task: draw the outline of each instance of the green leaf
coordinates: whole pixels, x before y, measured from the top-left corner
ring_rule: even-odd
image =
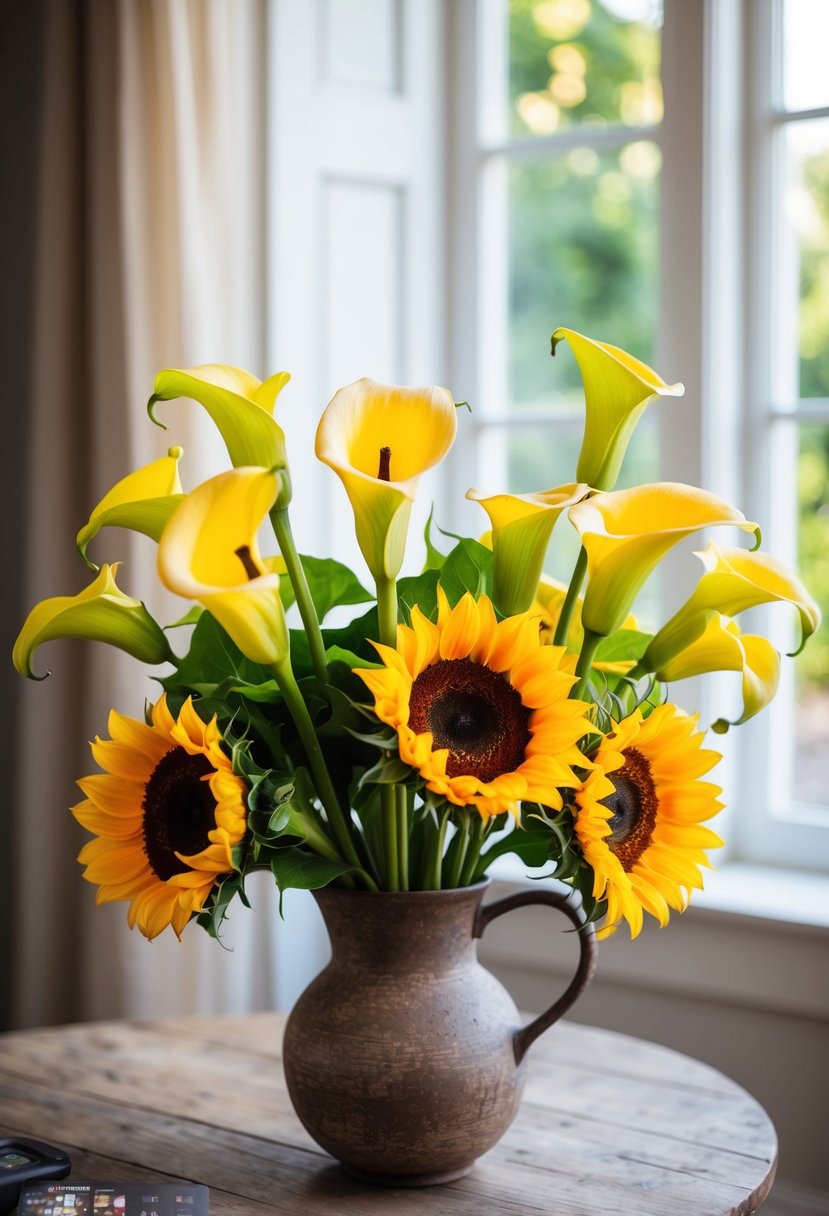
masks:
[[[404,623],[409,624],[412,608],[417,605],[426,618],[434,621],[437,617],[437,589],[440,573],[437,569],[428,569],[419,575],[400,580],[397,585],[399,610]]]
[[[322,621],[329,611],[335,606],[360,604],[372,601],[373,597],[360,583],[356,576],[348,567],[332,558],[320,558],[302,555],[300,559],[305,572],[312,598],[320,621]]]
[[[594,657],[593,662],[616,662],[640,659],[652,638],[651,634],[633,630],[620,629],[602,640],[597,647]]]
[[[434,570],[440,571],[445,563],[446,555],[440,552],[433,544],[431,538],[431,533],[434,511],[434,504],[432,507],[424,529],[424,537],[426,549],[426,559],[423,571]]]
[[[164,626],[164,630],[168,630],[190,625],[195,625],[199,620],[205,611],[201,605],[195,604],[182,617],[168,625]]]
[[[468,592],[477,600],[483,594],[492,595],[493,556],[491,551],[474,540],[462,539],[447,557],[440,575],[440,583],[452,607]]]
[[[307,852],[299,847],[289,847],[275,852],[271,859],[270,866],[280,892],[291,888],[309,890],[319,889],[326,886],[337,878],[353,871],[354,867],[348,863],[332,861]]]

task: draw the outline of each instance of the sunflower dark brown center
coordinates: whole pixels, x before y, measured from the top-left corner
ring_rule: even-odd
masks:
[[[610,834],[604,841],[619,860],[625,871],[630,871],[650,844],[657,817],[658,799],[648,760],[635,747],[625,751],[625,762],[621,769],[607,774],[614,787],[614,793],[601,800],[602,804],[612,812],[609,822]]]
[[[449,749],[446,771],[449,776],[472,775],[485,782],[518,768],[525,758],[526,747],[531,737],[529,726],[530,710],[523,705],[519,694],[500,673],[469,659],[439,660],[423,670],[413,682],[410,697],[409,726],[417,733],[431,732],[435,749]]]
[[[208,833],[215,825],[216,801],[207,782],[201,778],[215,770],[204,755],[190,755],[184,748],[176,747],[165,755],[155,768],[146,784],[143,802],[144,818],[143,822],[144,846],[151,868],[162,882],[177,874],[190,868],[175,856],[176,852],[188,855],[197,854],[209,845]]]

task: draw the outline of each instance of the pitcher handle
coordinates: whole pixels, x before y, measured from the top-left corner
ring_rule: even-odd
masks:
[[[595,971],[598,953],[593,924],[588,922],[582,906],[575,892],[569,887],[560,891],[537,889],[520,892],[494,901],[479,908],[474,924],[473,937],[481,938],[488,925],[494,920],[516,908],[536,904],[549,906],[563,911],[579,931],[580,955],[577,970],[568,988],[551,1007],[517,1032],[514,1037],[515,1063],[520,1063],[532,1043],[570,1008],[587,987]]]

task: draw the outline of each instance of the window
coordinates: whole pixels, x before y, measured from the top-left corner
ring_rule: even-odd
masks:
[[[738,503],[764,527],[764,549],[795,565],[829,617],[829,84],[820,56],[829,39],[829,7],[821,0],[764,0],[744,6],[662,0],[482,0],[459,5],[455,171],[455,360],[452,380],[475,400],[460,481],[521,491],[544,488],[572,478],[582,427],[578,374],[564,347],[552,364],[544,353],[553,326],[563,324],[612,341],[687,384],[681,411],[649,410],[628,452],[622,483],[663,478],[703,485]],[[813,867],[829,860],[829,623],[795,663],[784,664],[784,681],[773,709],[726,738],[724,774],[733,858]],[[562,526],[551,545],[550,573],[568,580],[577,546]],[[696,577],[693,544],[676,554],[667,579],[686,594]],[[792,650],[792,611],[778,605],[765,623],[780,650]],[[703,701],[717,717],[737,678],[729,675],[704,682]],[[664,619],[659,584],[652,580],[637,608],[646,622]],[[457,524],[472,531],[481,521],[470,510]]]
[[[808,864],[829,851],[829,82],[821,49],[829,38],[829,7],[818,0],[765,0],[751,7],[750,52],[750,241],[753,249],[768,251],[767,260],[748,259],[747,400],[752,506],[764,528],[767,547],[791,563],[797,563],[806,583],[821,604],[824,620],[819,632],[795,663],[786,665],[779,697],[748,739],[748,750],[767,759],[755,768],[753,799],[763,809],[754,831],[745,834],[741,849],[751,856],[768,857],[783,852],[790,863]],[[773,621],[778,647],[790,652],[795,633],[781,613]]]

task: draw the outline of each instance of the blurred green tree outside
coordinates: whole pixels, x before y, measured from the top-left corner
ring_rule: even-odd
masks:
[[[508,383],[511,409],[540,408],[553,402],[580,410],[580,380],[574,361],[564,355],[553,367],[543,358],[552,327],[563,324],[619,346],[652,363],[653,341],[658,324],[659,181],[660,155],[657,145],[640,138],[617,149],[597,151],[589,146],[590,132],[610,125],[635,127],[658,123],[662,116],[660,69],[661,3],[657,0],[509,0],[509,133],[527,141],[582,126],[587,143],[552,156],[549,150],[512,159],[508,172],[510,286]],[[800,573],[825,613],[820,631],[797,661],[801,692],[829,681],[829,426],[802,426],[797,477],[799,508],[798,545]],[[829,398],[829,151],[805,159],[802,182],[813,204],[808,232],[800,237],[800,395]],[[510,440],[510,478],[524,490],[551,483],[549,460],[519,431]],[[631,447],[622,483],[659,476],[656,434],[645,426]],[[565,434],[560,445],[561,465],[573,444]],[[660,368],[668,379],[681,378],[681,368]],[[562,466],[560,481],[570,476]]]

